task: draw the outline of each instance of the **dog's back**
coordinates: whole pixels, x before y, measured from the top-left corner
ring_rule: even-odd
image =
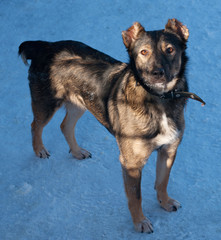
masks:
[[[41,61],[47,58],[48,60],[52,58],[56,54],[58,54],[63,51],[64,52],[68,52],[74,56],[79,56],[83,59],[100,61],[113,64],[115,63],[119,63],[120,62],[113,58],[108,55],[103,53],[88,46],[87,45],[77,41],[66,40],[68,41],[49,42],[45,41],[26,41],[22,43],[19,47],[19,49],[18,53],[22,58],[25,64],[28,65],[27,60],[38,61],[43,62]]]
[[[27,41],[22,43],[19,47],[19,54],[22,58],[24,63],[28,65],[27,60],[31,60],[28,78],[32,97],[32,105],[36,100],[38,105],[41,105],[41,109],[47,109],[43,112],[53,112],[64,103],[71,102],[83,103],[108,130],[112,132],[107,114],[107,103],[117,82],[119,83],[119,75],[123,74],[125,73],[121,71],[126,68],[126,64],[122,63],[115,59],[78,41],[67,41],[50,42],[42,41]],[[83,97],[84,101],[78,100]],[[96,97],[97,101],[93,101]]]

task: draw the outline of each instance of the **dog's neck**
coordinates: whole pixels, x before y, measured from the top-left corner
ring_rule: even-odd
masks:
[[[203,107],[206,104],[199,96],[194,93],[188,92],[188,89],[187,91],[182,88],[180,90],[180,88],[175,86],[175,87],[173,90],[163,93],[160,94],[155,91],[145,84],[144,83],[139,77],[139,76],[136,70],[135,71],[133,70],[137,68],[134,67],[134,63],[132,60],[130,63],[131,68],[133,72],[136,83],[136,86],[140,85],[151,95],[159,97],[161,99],[177,99],[184,98],[187,100],[188,98],[201,102]]]

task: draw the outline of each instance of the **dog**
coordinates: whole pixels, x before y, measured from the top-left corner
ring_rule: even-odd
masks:
[[[28,77],[29,81],[34,119],[31,125],[33,150],[39,158],[46,158],[50,156],[42,141],[42,135],[43,129],[53,116],[57,109],[64,105],[66,109],[66,115],[61,125],[61,129],[70,148],[72,155],[77,159],[91,158],[91,153],[79,146],[75,138],[75,125],[86,109],[90,111],[97,119],[103,125],[114,135],[119,147],[125,191],[128,199],[128,205],[135,228],[138,232],[153,233],[153,227],[150,221],[143,214],[141,203],[141,179],[142,169],[153,151],[158,151],[155,187],[160,206],[168,212],[175,211],[181,207],[180,203],[168,196],[167,188],[170,172],[175,159],[177,149],[182,139],[185,127],[184,110],[188,96],[188,84],[186,78],[186,66],[188,59],[185,52],[189,35],[188,28],[176,19],[169,19],[164,29],[155,31],[146,31],[140,23],[136,22],[122,34],[123,42],[129,55],[129,63],[123,63],[80,42],[72,41],[47,42],[43,41],[25,41],[19,47],[19,52],[25,64],[28,64],[27,60],[31,60]]]

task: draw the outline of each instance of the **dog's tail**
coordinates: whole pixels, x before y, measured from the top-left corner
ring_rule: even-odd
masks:
[[[27,60],[33,60],[38,57],[40,53],[46,49],[49,45],[49,43],[44,41],[26,41],[20,44],[19,49],[18,53],[21,57],[25,65],[29,65],[28,64]]]

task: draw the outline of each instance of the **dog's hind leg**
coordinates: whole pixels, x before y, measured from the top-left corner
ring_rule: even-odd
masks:
[[[41,158],[48,158],[50,155],[46,148],[44,147],[42,139],[42,135],[43,129],[53,116],[56,110],[57,109],[49,109],[47,111],[45,105],[41,105],[40,103],[34,103],[32,100],[32,107],[34,118],[34,119],[31,125],[32,133],[32,142],[34,151],[37,156]]]
[[[75,158],[81,160],[81,159],[90,158],[91,156],[91,154],[86,150],[82,148],[81,149],[77,143],[75,136],[75,127],[77,122],[81,116],[82,116],[86,109],[82,106],[73,103],[69,103],[67,104],[66,105],[66,115],[62,123],[61,124],[61,130],[65,137],[68,144],[70,148],[70,151]]]

